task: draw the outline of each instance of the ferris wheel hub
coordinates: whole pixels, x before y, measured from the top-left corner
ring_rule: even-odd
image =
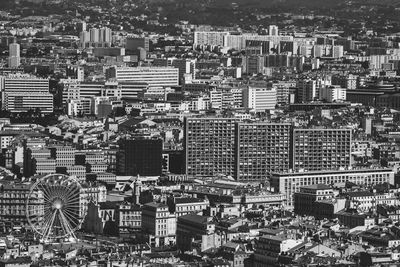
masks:
[[[57,209],[58,210],[62,209],[63,205],[63,203],[61,199],[56,199],[55,201],[54,199],[53,205],[53,209]]]

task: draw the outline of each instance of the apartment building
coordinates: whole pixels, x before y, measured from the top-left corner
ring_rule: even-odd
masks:
[[[317,128],[315,129],[294,129],[292,136],[292,165],[294,170],[307,170],[311,171],[318,170],[332,170],[350,167],[351,161],[351,143],[352,133],[351,129],[323,129]]]
[[[185,146],[186,170],[186,174],[190,176],[208,176],[220,174],[234,176],[235,172],[234,168],[235,158],[235,124],[238,120],[234,118],[186,118],[184,125],[185,138],[184,142]]]
[[[264,181],[273,172],[289,171],[290,165],[290,140],[292,125],[284,123],[238,123],[236,126],[236,152],[236,164],[235,168],[236,172],[235,176],[238,181]]]

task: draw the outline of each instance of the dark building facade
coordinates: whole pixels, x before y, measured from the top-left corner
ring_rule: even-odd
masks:
[[[141,38],[142,37],[128,37],[126,41],[126,50],[128,54],[134,52],[139,48],[142,48],[146,50],[147,51],[149,51],[149,39],[145,37]]]
[[[157,176],[161,175],[162,171],[162,139],[147,139],[139,138],[137,139],[129,139],[122,141],[118,155],[118,170],[119,174],[137,176],[135,175],[148,176]]]

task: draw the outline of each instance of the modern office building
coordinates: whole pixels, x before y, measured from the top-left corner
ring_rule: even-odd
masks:
[[[307,102],[316,100],[319,96],[319,91],[317,87],[317,83],[315,80],[307,79],[299,79],[297,83],[298,92],[297,93],[297,97],[299,102]]]
[[[138,98],[138,94],[142,92],[144,89],[148,88],[148,84],[143,82],[119,82],[115,81],[99,82],[80,82],[76,80],[64,80],[63,83],[63,100],[64,106],[68,100],[80,100],[84,98],[88,99],[94,97],[114,97],[123,98],[134,99]]]
[[[29,110],[35,110],[39,109],[43,113],[49,113],[53,112],[53,95],[49,93],[39,93],[37,92],[29,94],[21,92],[15,93],[4,93],[4,102],[3,109],[13,112],[25,112]]]
[[[236,147],[235,151],[236,155],[235,177],[237,180],[245,182],[250,181],[264,181],[269,177],[272,172],[281,172],[288,171],[290,167],[290,138],[292,125],[284,123],[238,123],[236,126]]]
[[[381,168],[383,169],[363,169],[341,170],[327,170],[315,171],[299,172],[273,173],[271,177],[271,187],[273,187],[276,192],[280,192],[286,196],[286,203],[289,207],[293,205],[293,194],[299,192],[301,187],[319,184],[331,185],[339,187],[344,187],[345,183],[349,182],[362,185],[373,185],[387,183],[394,184],[394,171],[390,169]]]
[[[135,176],[139,175],[144,176],[157,176],[161,175],[162,171],[162,139],[150,139],[138,138],[136,139],[130,139],[124,140],[120,146],[121,150],[118,154],[119,172],[122,174]]]
[[[145,82],[119,82],[118,84],[120,88],[121,92],[121,98],[126,99],[137,99],[140,93],[144,90],[148,88],[148,84]]]
[[[119,67],[115,66],[106,70],[106,76],[108,79],[112,78],[117,80],[119,82],[128,82],[147,83],[151,87],[166,87],[175,86],[179,84],[179,69],[172,67]]]
[[[235,124],[238,120],[234,118],[186,118],[184,124],[185,139],[184,143],[185,151],[186,174],[190,176],[209,176],[221,174],[222,175],[229,175],[233,177],[235,174]]]
[[[25,112],[29,110],[35,110],[39,109],[42,113],[49,113],[53,112],[53,95],[49,93],[49,79],[43,79],[28,75],[23,75],[20,74],[16,75],[9,75],[4,77],[0,77],[0,86],[2,93],[2,109],[8,110],[12,112]]]
[[[18,68],[20,65],[20,46],[18,43],[14,42],[9,45],[9,50],[8,67],[11,68]]]
[[[71,146],[66,146],[56,145],[49,148],[51,152],[51,157],[55,159],[56,159],[56,167],[66,167],[71,166],[75,164],[75,161],[76,149]]]
[[[349,168],[351,164],[351,143],[352,133],[351,129],[321,129],[294,129],[292,136],[292,167],[295,171],[304,170],[308,171],[321,170],[335,170]]]
[[[263,88],[249,87],[243,90],[243,106],[250,109],[251,111],[258,112],[266,112],[266,110],[270,110],[275,109],[277,102],[277,93],[275,88]]]

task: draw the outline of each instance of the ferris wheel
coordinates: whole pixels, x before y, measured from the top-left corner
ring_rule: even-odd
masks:
[[[37,233],[43,242],[50,242],[62,239],[76,239],[75,232],[81,226],[82,220],[80,216],[80,196],[81,186],[77,179],[70,176],[59,174],[50,174],[39,179],[33,184],[27,199],[26,208],[26,213],[28,221],[33,231]]]

